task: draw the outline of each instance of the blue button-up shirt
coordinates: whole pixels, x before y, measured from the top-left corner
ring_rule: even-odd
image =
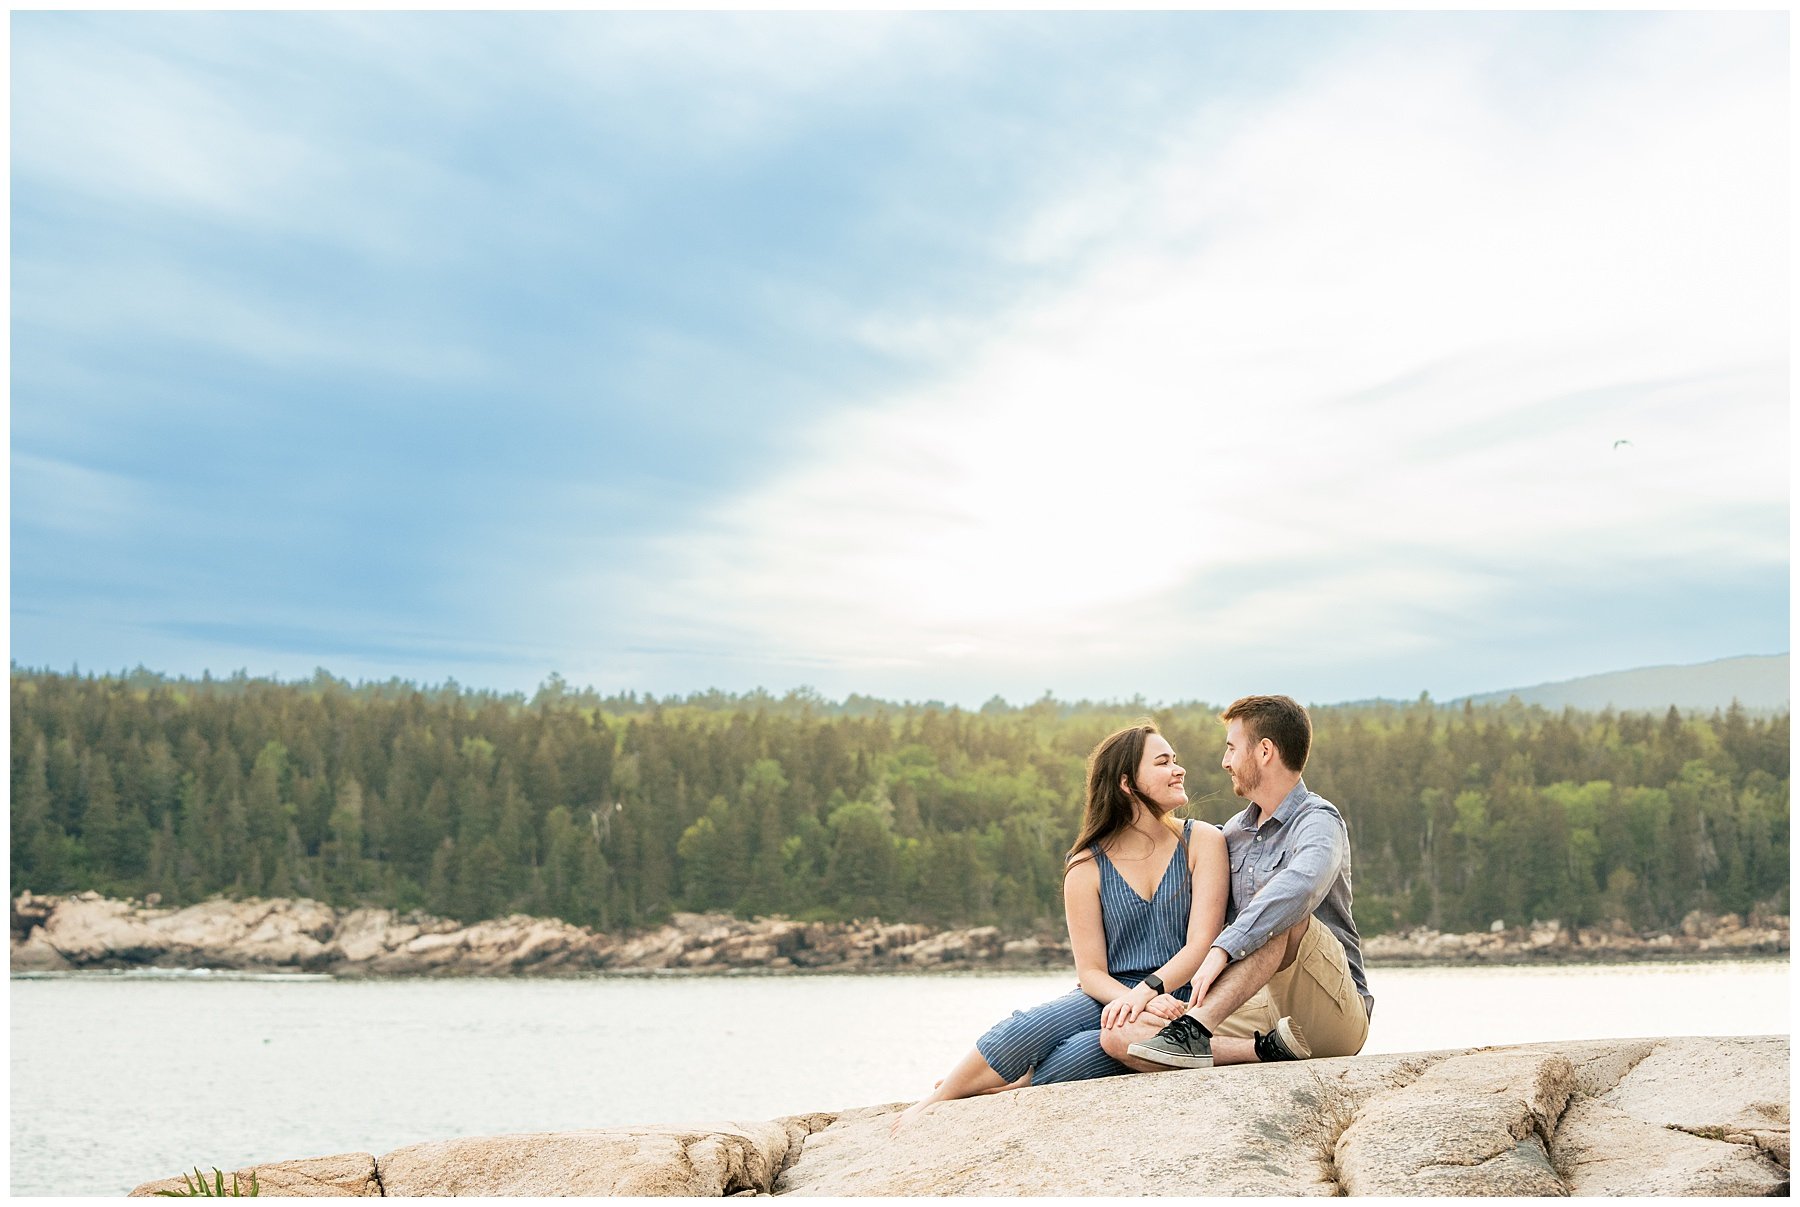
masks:
[[[1360,952],[1360,939],[1351,912],[1351,854],[1346,824],[1335,805],[1309,790],[1302,779],[1265,819],[1254,802],[1222,827],[1227,844],[1231,883],[1226,926],[1213,942],[1235,962],[1314,914],[1342,943],[1354,985],[1372,1014],[1373,999],[1368,989]]]

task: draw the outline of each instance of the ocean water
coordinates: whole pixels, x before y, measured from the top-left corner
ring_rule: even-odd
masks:
[[[18,975],[10,983],[10,1190],[13,1195],[121,1195],[138,1183],[182,1171],[356,1151],[379,1154],[410,1143],[461,1136],[641,1124],[746,1120],[907,1100],[924,1092],[996,1018],[1066,991],[1074,976],[1063,972],[1024,974],[600,977],[560,980],[366,980],[197,973]],[[1667,1035],[1787,1033],[1791,978],[1786,960],[1549,968],[1370,969],[1377,1004],[1367,1052],[1398,1052],[1537,1041]]]

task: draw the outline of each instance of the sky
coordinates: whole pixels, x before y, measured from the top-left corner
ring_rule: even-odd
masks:
[[[552,673],[602,692],[815,691],[978,705],[992,696],[1223,701],[1254,691],[1315,701],[1466,694],[1614,670],[1789,649],[1788,20],[1786,13],[710,13],[12,13],[10,651],[14,666],[413,681],[530,692]]]

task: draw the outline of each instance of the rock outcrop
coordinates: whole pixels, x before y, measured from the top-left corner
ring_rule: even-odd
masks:
[[[900,1104],[761,1122],[682,1128],[668,1126],[461,1139],[408,1146],[381,1157],[359,1154],[255,1167],[263,1194],[967,1196],[971,1195],[1390,1196],[1763,1196],[1788,1194],[1788,1040],[1779,1036],[1570,1042],[1184,1071],[1031,1088],[940,1105],[896,1136],[889,1135]],[[136,1188],[138,1197],[181,1185],[170,1178]]]
[[[682,1196],[719,1197],[748,1191],[765,1193],[801,1150],[810,1130],[806,1119],[793,1119],[759,1123],[593,1130],[556,1134],[469,1138],[412,1145],[381,1157],[378,1163],[385,1194],[402,1196]]]
[[[1068,965],[1068,945],[1050,936],[1008,940],[992,927],[940,931],[920,925],[871,922],[815,923],[677,913],[662,927],[631,935],[609,935],[553,920],[519,915],[466,925],[429,915],[368,908],[339,910],[312,900],[214,900],[180,909],[108,899],[94,893],[38,898],[27,891],[13,901],[11,958],[14,972],[146,967],[308,972],[361,976],[565,974],[598,971],[845,971],[992,968],[1033,969]]]
[[[1508,928],[1499,922],[1490,932],[1461,934],[1419,928],[1364,938],[1364,957],[1370,962],[1394,965],[1409,963],[1441,964],[1610,962],[1647,958],[1782,955],[1789,951],[1788,917],[1753,912],[1747,919],[1731,912],[1720,917],[1693,910],[1676,931],[1646,934],[1635,932],[1622,923],[1591,927],[1570,928],[1555,920]]]
[[[1067,968],[1071,959],[1065,934],[1008,935],[991,926],[942,931],[914,924],[796,922],[780,918],[745,920],[726,915],[677,913],[661,928],[615,936],[553,920],[519,915],[467,925],[420,913],[367,908],[339,909],[311,900],[215,900],[180,909],[108,899],[94,893],[39,897],[25,891],[13,901],[11,965],[14,972],[143,967],[236,969],[382,976],[560,974],[598,971],[838,971]],[[1365,955],[1371,963],[1501,963],[1786,954],[1788,947],[1787,917],[1692,915],[1677,934],[1643,936],[1613,928],[1569,930],[1554,922],[1469,936],[1420,930],[1365,939]]]

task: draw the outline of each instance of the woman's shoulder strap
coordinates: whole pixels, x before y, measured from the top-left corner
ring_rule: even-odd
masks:
[[[1193,841],[1196,819],[1188,818],[1183,820],[1182,838],[1184,849],[1190,869],[1194,867],[1202,847]]]

